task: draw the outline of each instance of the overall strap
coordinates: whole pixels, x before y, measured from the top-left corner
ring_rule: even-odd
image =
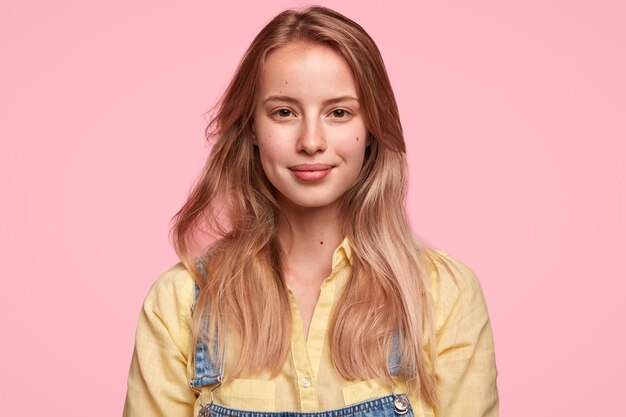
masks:
[[[392,340],[392,344],[388,359],[388,366],[391,376],[398,376],[402,375],[401,368],[401,344],[398,332],[395,332]]]
[[[218,345],[216,340],[210,353],[207,343],[198,339],[194,352],[194,376],[190,382],[192,387],[199,387],[217,383],[223,381],[224,365],[223,359],[218,365]],[[201,275],[206,279],[207,273],[203,259],[196,259],[195,263]],[[194,303],[192,309],[192,314],[194,313],[196,303],[200,294],[200,288],[194,279]]]

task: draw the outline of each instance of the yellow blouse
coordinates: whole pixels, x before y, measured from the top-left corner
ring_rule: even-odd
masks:
[[[281,372],[274,379],[267,374],[248,378],[244,375],[223,384],[212,393],[214,402],[229,408],[259,411],[293,411],[312,412],[328,410],[391,394],[391,386],[378,379],[363,381],[346,381],[338,374],[332,364],[327,335],[331,313],[350,275],[351,267],[351,250],[346,238],[333,254],[331,275],[323,281],[306,340],[297,299],[290,293],[293,326],[290,353]],[[443,267],[429,273],[435,310],[436,332],[436,369],[440,408],[434,409],[410,391],[409,396],[415,417],[433,416],[498,416],[497,374],[491,325],[480,284],[472,270],[449,255],[439,251],[455,272],[457,283]],[[194,302],[194,279],[180,262],[159,277],[149,291],[140,314],[128,380],[128,389],[123,413],[125,417],[197,416],[202,405],[211,401],[211,387],[202,387],[200,396],[190,388],[189,382],[193,376],[193,347],[191,341],[191,307]],[[227,350],[224,364],[226,372],[237,358]],[[395,392],[405,392],[406,386],[403,378],[396,378]]]

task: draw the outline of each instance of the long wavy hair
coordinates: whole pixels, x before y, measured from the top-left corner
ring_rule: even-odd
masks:
[[[224,94],[215,107],[205,134],[212,148],[202,174],[184,205],[173,219],[172,238],[178,256],[193,275],[201,290],[193,315],[193,341],[218,342],[220,359],[224,353],[225,329],[236,332],[241,342],[235,365],[225,378],[234,378],[242,372],[280,371],[290,349],[291,315],[287,288],[282,272],[283,253],[278,242],[278,221],[280,210],[272,186],[264,174],[257,149],[253,146],[252,115],[258,97],[260,77],[266,59],[271,52],[294,42],[313,42],[332,48],[345,59],[354,77],[370,142],[360,174],[354,185],[342,198],[340,210],[341,230],[352,248],[352,271],[330,323],[330,341],[333,363],[339,373],[348,380],[382,377],[391,383],[391,376],[387,361],[394,337],[399,337],[401,349],[401,371],[408,378],[411,391],[419,393],[433,405],[437,405],[433,315],[426,266],[436,255],[414,236],[406,215],[405,200],[407,168],[405,144],[397,105],[380,52],[371,37],[357,23],[328,8],[313,6],[300,11],[287,10],[279,14],[260,31],[246,52]],[[199,257],[205,260],[202,274],[196,262]]]

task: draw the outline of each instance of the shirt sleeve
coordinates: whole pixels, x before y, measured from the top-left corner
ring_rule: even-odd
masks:
[[[499,399],[496,382],[497,374],[492,330],[485,301],[479,280],[471,269],[448,254],[444,254],[444,258],[451,271],[443,268],[438,275],[437,297],[435,308],[437,330],[436,335],[436,363],[435,367],[440,404],[435,410],[435,417],[450,417],[454,416],[473,417],[498,417]]]
[[[191,334],[189,321],[191,314],[190,309],[193,302],[193,279],[182,264],[178,264],[157,279],[146,296],[138,321],[134,349],[128,377],[128,385],[123,414],[124,417],[140,417],[145,416],[156,417],[175,416],[179,417],[192,416],[196,396],[189,386],[188,367]]]

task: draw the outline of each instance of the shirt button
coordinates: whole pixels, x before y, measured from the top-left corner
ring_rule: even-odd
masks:
[[[301,381],[302,386],[305,388],[309,388],[312,384],[311,385],[311,380],[307,377]]]

